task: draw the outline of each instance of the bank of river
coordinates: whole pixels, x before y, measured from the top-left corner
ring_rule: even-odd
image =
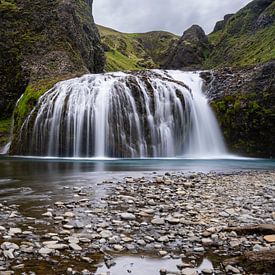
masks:
[[[0,228],[1,239],[0,264],[0,274],[23,274],[93,274],[161,274],[199,274],[239,274],[261,274],[265,271],[270,273],[275,272],[272,265],[249,268],[241,262],[234,264],[223,264],[226,259],[243,255],[248,251],[261,252],[269,251],[274,252],[275,244],[271,233],[253,231],[240,234],[236,228],[246,226],[268,224],[272,225],[275,221],[275,171],[255,171],[220,173],[188,173],[175,171],[154,173],[146,176],[135,177],[133,173],[115,180],[100,181],[93,185],[61,186],[65,195],[63,200],[51,199],[39,205],[39,200],[27,204],[21,199],[15,204],[2,200],[0,206],[1,211]],[[101,190],[97,195],[95,200],[96,190]],[[23,190],[27,197],[28,190]]]

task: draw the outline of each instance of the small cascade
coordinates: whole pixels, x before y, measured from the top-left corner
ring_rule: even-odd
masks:
[[[130,158],[155,157],[176,157],[189,156],[196,157],[224,155],[226,151],[218,125],[206,98],[202,92],[202,81],[198,73],[191,72],[154,70],[128,73],[111,73],[95,75],[85,75],[81,77],[57,83],[54,87],[42,96],[23,124],[16,145],[15,151],[21,155],[64,157],[107,157]]]
[[[0,150],[0,155],[4,155],[8,154],[11,144],[11,142],[9,142],[1,149]]]

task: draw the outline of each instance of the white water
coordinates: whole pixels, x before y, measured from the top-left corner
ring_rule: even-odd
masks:
[[[8,154],[11,144],[11,142],[8,142],[0,151],[0,155],[4,155]]]
[[[193,126],[190,133],[188,143],[187,149],[185,152],[185,156],[190,157],[221,157],[221,155],[226,156],[226,148],[224,144],[223,137],[214,114],[208,102],[207,98],[202,91],[203,81],[200,77],[198,73],[183,73],[179,71],[169,71],[169,75],[175,79],[183,82],[191,89],[192,93],[192,99],[188,103],[192,105],[191,110],[191,121],[193,121]]]
[[[215,118],[202,91],[202,81],[198,73],[190,72],[156,70],[137,73],[118,73],[94,75],[84,75],[83,77],[61,82],[41,97],[37,105],[32,111],[22,126],[18,150],[19,154],[28,155],[60,157],[92,157],[101,158],[112,157],[135,158],[158,157],[215,157],[224,156],[226,152],[222,136]]]

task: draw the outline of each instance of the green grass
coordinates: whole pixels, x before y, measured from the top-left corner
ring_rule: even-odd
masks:
[[[122,33],[107,27],[102,26],[98,26],[102,41],[105,46],[106,64],[105,69],[106,71],[135,70],[147,69],[160,67],[160,64],[165,56],[169,51],[172,44],[180,38],[168,32],[164,32],[134,33]]]
[[[275,30],[274,19],[273,19],[273,24],[259,28],[256,28],[256,22],[259,16],[270,17],[275,16],[275,1],[259,14],[259,11],[254,10],[249,6],[241,10],[237,13],[228,21],[223,30],[211,33],[208,37],[210,42],[213,46],[212,52],[205,62],[207,68],[215,67],[230,66],[236,66],[234,67],[253,65],[265,62],[275,58]]]
[[[137,65],[138,60],[134,55],[134,58],[131,58],[127,57],[116,50],[113,50],[106,53],[106,55],[107,62],[106,67],[105,67],[107,71],[127,70],[138,70],[143,68]]]

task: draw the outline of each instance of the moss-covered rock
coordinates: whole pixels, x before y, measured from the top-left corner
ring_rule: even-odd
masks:
[[[90,72],[94,73],[103,71],[105,61],[104,52],[101,45],[98,31],[93,21],[92,12],[92,0],[70,0],[66,1],[56,0],[0,0],[0,16],[1,20],[0,37],[0,119],[9,119],[12,115],[17,99],[24,93],[15,111],[15,129],[14,134],[16,135],[22,123],[40,96],[54,85],[56,82],[84,74]]]
[[[275,117],[275,60],[262,65],[243,69],[228,69],[216,70],[211,73],[204,73],[202,76],[207,80],[206,91],[211,99],[212,106],[216,114],[228,145],[233,152],[243,154],[248,156],[271,157],[275,157],[275,139],[274,141],[275,131],[274,125]]]
[[[55,0],[2,0],[0,3],[0,16],[1,20],[0,39],[0,117],[10,117],[16,101],[25,90],[28,85],[36,87],[40,90],[39,84],[44,82],[53,83],[55,79],[63,79],[89,72],[99,72],[103,71],[104,65],[104,54],[101,46],[98,32],[92,18],[92,1],[84,0],[71,0],[67,1]]]

